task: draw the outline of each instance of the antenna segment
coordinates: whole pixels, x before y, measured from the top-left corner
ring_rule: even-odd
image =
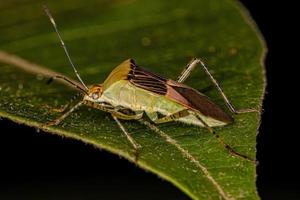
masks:
[[[86,90],[88,90],[88,88],[84,83],[75,67],[73,63],[66,47],[59,32],[57,28],[57,26],[54,19],[51,14],[47,6],[46,5],[42,6],[44,7],[45,12],[49,18],[49,19],[53,26],[55,30],[55,31],[57,34],[62,46],[67,57],[77,77]]]

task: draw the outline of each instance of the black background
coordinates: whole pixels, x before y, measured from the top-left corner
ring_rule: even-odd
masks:
[[[267,77],[268,81],[266,97],[264,103],[264,107],[265,111],[263,115],[262,122],[258,139],[258,160],[261,162],[257,169],[258,176],[257,183],[260,196],[264,199],[300,199],[299,164],[299,135],[300,131],[297,128],[299,118],[298,115],[299,109],[297,105],[299,101],[297,85],[299,62],[297,61],[299,57],[299,51],[297,45],[300,42],[295,38],[299,34],[297,29],[299,16],[298,6],[292,3],[294,1],[241,0],[249,10],[258,25],[266,40],[269,51],[266,59]]]
[[[0,121],[1,133],[11,133],[9,134],[0,134],[0,199],[142,199],[188,199],[185,195],[166,182],[149,173],[143,171],[124,160],[93,147],[71,139],[65,139],[55,135],[37,133],[35,129],[19,125],[4,119]],[[267,75],[268,80],[267,93],[264,103],[264,112],[258,140],[258,159],[260,163],[257,169],[258,176],[257,180],[258,190],[262,199],[300,199],[298,163],[299,157],[297,131],[297,102],[297,95],[299,91],[296,87],[298,62],[296,53],[297,43],[294,39],[296,34],[297,23],[295,10],[296,6],[290,5],[287,0],[286,3],[273,1],[243,0],[244,5],[249,9],[251,14],[257,23],[266,40],[269,51],[266,61]]]

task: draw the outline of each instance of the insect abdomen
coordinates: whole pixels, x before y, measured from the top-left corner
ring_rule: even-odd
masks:
[[[135,111],[158,112],[170,112],[177,111],[185,107],[175,102],[169,100],[163,96],[140,88],[133,85],[128,81],[124,80],[120,80],[112,85],[107,89],[103,92],[103,98],[110,103],[115,106],[122,106],[131,109]]]
[[[170,115],[174,113],[188,108],[176,102],[171,100],[165,96],[154,93],[135,86],[126,80],[120,80],[115,83],[106,89],[102,95],[105,100],[114,106],[121,106],[130,109],[134,111],[143,111],[147,113],[153,113],[157,112],[166,115]],[[195,112],[192,110],[189,111],[194,114],[175,120],[180,121],[184,123],[197,125],[202,126],[204,125],[193,115],[199,115],[202,113]],[[205,116],[202,116],[206,123],[210,126],[220,126],[225,124],[223,123]]]

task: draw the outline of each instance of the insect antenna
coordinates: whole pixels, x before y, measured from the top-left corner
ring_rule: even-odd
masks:
[[[76,69],[72,61],[68,51],[65,44],[64,43],[61,36],[59,32],[56,24],[54,19],[51,14],[50,11],[46,5],[44,5],[44,10],[53,26],[58,37],[60,41],[66,55],[76,75],[79,80],[86,90],[88,90],[88,88],[84,83]]]
[[[77,85],[79,84],[71,80],[64,76],[58,75],[56,75],[52,77],[45,83],[49,84],[55,79],[61,79],[69,83],[69,84],[82,91],[86,94],[88,94],[86,90],[84,88],[83,89],[81,85]]]

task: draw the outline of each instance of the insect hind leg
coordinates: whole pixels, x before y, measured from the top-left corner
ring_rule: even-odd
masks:
[[[177,82],[182,83],[189,77],[191,73],[198,63],[199,62],[195,59],[192,59],[186,66],[178,77],[177,80]]]
[[[252,163],[256,164],[257,162],[256,160],[251,158],[246,155],[244,155],[234,150],[230,145],[226,144],[222,138],[215,132],[215,130],[209,126],[208,125],[200,116],[196,115],[195,115],[199,120],[200,121],[201,121],[205,128],[207,128],[208,131],[213,134],[213,135],[219,142],[220,143],[224,146],[224,148],[228,150],[230,154],[233,154],[231,155],[236,156],[248,161],[252,162]]]
[[[211,81],[214,85],[222,97],[226,105],[231,112],[235,114],[245,113],[254,112],[258,112],[259,114],[259,110],[251,108],[247,109],[236,109],[233,105],[229,100],[225,94],[223,90],[219,84],[209,71],[207,67],[202,60],[198,58],[195,58],[191,60],[178,78],[177,81],[181,83],[185,81],[189,76],[194,68],[199,64],[201,65],[205,72],[208,76]]]

